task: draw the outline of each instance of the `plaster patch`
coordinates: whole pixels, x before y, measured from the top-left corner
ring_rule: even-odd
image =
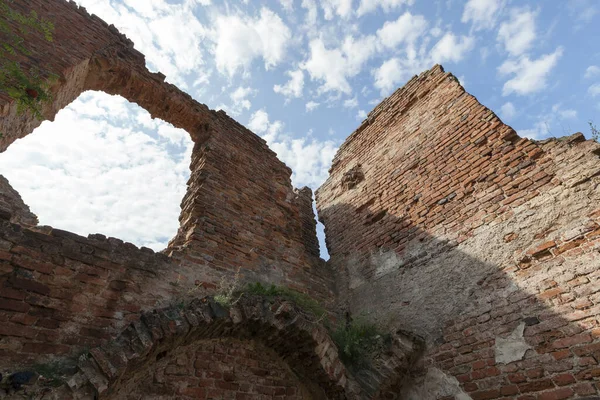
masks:
[[[511,362],[521,360],[524,356],[527,350],[532,349],[532,347],[526,343],[523,336],[525,325],[524,321],[517,326],[517,328],[506,338],[497,337],[495,343],[495,361],[498,363],[502,363],[507,364]]]

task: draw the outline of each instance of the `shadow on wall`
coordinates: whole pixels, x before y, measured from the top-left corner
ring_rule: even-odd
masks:
[[[340,306],[353,314],[376,322],[387,330],[409,332],[425,338],[428,347],[423,357],[414,367],[410,381],[397,382],[383,398],[422,399],[494,399],[498,398],[543,399],[577,398],[600,393],[600,283],[600,211],[584,214],[568,223],[561,221],[570,216],[559,207],[549,207],[560,194],[557,188],[528,205],[515,209],[515,217],[491,223],[474,230],[471,239],[461,238],[462,243],[443,235],[435,236],[422,230],[408,219],[389,213],[373,204],[358,208],[345,204],[332,206],[321,211],[322,218],[329,222],[330,217],[336,215],[335,226],[325,226],[345,236],[366,234],[381,241],[366,243],[377,251],[355,250],[333,255],[329,262],[339,273]],[[600,180],[595,179],[569,195],[569,204],[584,204],[600,200],[596,188]],[[387,248],[384,243],[395,242],[398,236],[405,234],[413,239],[394,248]],[[547,213],[533,212],[540,207]]]

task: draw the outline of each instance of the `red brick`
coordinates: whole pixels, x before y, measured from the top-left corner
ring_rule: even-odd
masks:
[[[519,389],[522,393],[533,392],[537,392],[555,387],[551,380],[547,379],[541,379],[543,380],[531,381],[524,383],[519,384]]]
[[[574,396],[574,391],[570,388],[562,388],[554,390],[547,392],[546,392],[539,394],[537,398],[540,400],[561,400],[570,398]]]
[[[25,303],[21,301],[12,300],[10,299],[0,298],[0,310],[16,311],[17,312],[26,313],[29,309],[30,308],[29,304]]]

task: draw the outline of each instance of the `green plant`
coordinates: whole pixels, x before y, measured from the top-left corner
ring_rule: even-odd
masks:
[[[269,298],[280,297],[295,303],[300,308],[312,314],[319,319],[324,317],[326,314],[326,310],[316,300],[305,294],[286,287],[281,287],[274,285],[264,286],[260,283],[255,283],[253,284],[248,284],[244,291],[249,294],[260,295]]]
[[[214,300],[222,306],[227,308],[232,306],[236,304],[241,298],[243,296],[243,292],[240,293],[239,289],[240,287],[240,272],[241,268],[238,269],[232,281],[228,281],[226,276],[222,278],[216,294],[214,296]]]
[[[53,23],[40,17],[33,10],[28,15],[20,13],[12,9],[4,2],[0,2],[0,12],[4,17],[0,22],[0,33],[4,39],[0,46],[0,91],[5,92],[17,102],[17,111],[22,112],[29,109],[36,118],[41,119],[41,104],[52,100],[50,88],[55,82],[58,76],[48,71],[41,71],[35,67],[25,71],[19,62],[14,60],[30,56],[31,52],[25,45],[25,38],[32,30],[41,33],[47,41],[53,41],[52,34],[54,27]],[[10,22],[13,22],[16,27],[17,33],[11,29]]]
[[[331,331],[331,336],[337,347],[339,352],[339,356],[346,366],[356,368],[361,368],[367,366],[369,361],[369,356],[380,344],[384,340],[386,335],[380,333],[375,325],[365,322],[356,320],[345,323],[339,325]]]
[[[592,120],[589,120],[588,123],[591,131],[592,139],[598,141],[599,141],[600,137],[600,132]]]

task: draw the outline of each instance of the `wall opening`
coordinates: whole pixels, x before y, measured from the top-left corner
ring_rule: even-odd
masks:
[[[185,193],[193,144],[187,132],[161,120],[152,118],[147,111],[119,96],[112,96],[103,92],[88,91],[83,93],[72,103],[57,114],[54,122],[45,121],[30,135],[13,143],[0,157],[0,174],[5,176],[38,217],[40,225],[47,225],[81,234],[100,233],[157,250],[164,249],[179,227],[180,202]]]

